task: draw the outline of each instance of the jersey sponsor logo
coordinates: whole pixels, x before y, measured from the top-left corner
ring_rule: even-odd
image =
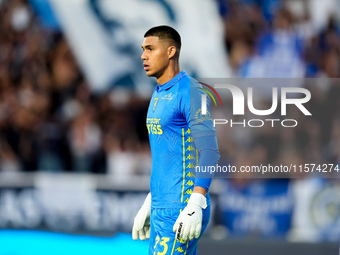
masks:
[[[154,99],[153,108],[153,110],[154,112],[158,104],[159,98],[158,97]]]
[[[170,92],[170,93],[162,97],[161,99],[172,100],[173,99],[172,94],[172,92]]]
[[[162,131],[161,125],[149,124],[147,124],[148,134],[155,134],[159,135],[163,134],[163,129]]]
[[[147,124],[160,124],[160,120],[162,119],[158,118],[147,118]]]
[[[155,134],[159,135],[163,134],[163,131],[161,125],[159,124],[161,119],[155,118],[147,118],[147,124],[148,134]]]

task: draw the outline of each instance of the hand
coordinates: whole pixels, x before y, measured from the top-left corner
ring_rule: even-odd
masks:
[[[151,201],[151,191],[147,196],[142,206],[138,212],[134,220],[134,223],[132,231],[132,236],[133,240],[138,240],[138,236],[141,240],[149,239],[150,237],[150,221]]]
[[[199,193],[192,193],[188,202],[188,204],[180,214],[173,227],[173,231],[176,232],[176,239],[184,241],[191,240],[195,237],[195,238],[199,238],[201,232],[202,224],[202,209],[206,209],[207,205],[205,196]]]

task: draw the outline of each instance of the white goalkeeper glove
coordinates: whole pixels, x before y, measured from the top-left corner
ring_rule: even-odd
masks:
[[[142,206],[138,212],[134,220],[134,223],[132,231],[132,236],[133,240],[138,240],[138,236],[141,240],[149,239],[150,237],[150,221],[151,201],[151,192],[149,192]]]
[[[188,204],[180,214],[175,223],[173,227],[173,231],[176,232],[176,239],[184,241],[191,240],[195,237],[195,238],[199,238],[201,232],[202,224],[202,209],[206,209],[207,205],[205,196],[199,193],[192,193],[188,202]]]

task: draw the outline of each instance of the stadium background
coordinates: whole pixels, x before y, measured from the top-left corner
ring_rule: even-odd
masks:
[[[145,119],[148,102],[155,83],[144,74],[140,57],[144,31],[155,25],[168,24],[176,27],[183,37],[182,68],[195,77],[286,78],[339,78],[340,72],[340,1],[336,0],[233,0],[124,0],[0,0],[0,255],[43,254],[146,254],[147,242],[131,240],[130,232],[135,214],[147,194],[151,163]],[[215,179],[212,188],[213,218],[200,244],[199,254],[337,254],[340,235],[340,188],[338,178],[297,178],[250,180],[241,177],[236,179]],[[313,109],[313,118],[301,127],[290,132],[268,131],[253,134],[241,129],[225,136],[217,130],[224,156],[220,162],[254,165],[259,157],[265,163],[277,162],[278,158],[297,163],[309,162],[340,164],[340,87],[336,81],[311,86],[312,99],[307,108]]]

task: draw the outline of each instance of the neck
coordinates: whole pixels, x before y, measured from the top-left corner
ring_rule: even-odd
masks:
[[[169,64],[169,65],[164,71],[161,76],[160,75],[157,79],[157,83],[161,85],[164,84],[169,81],[177,75],[181,70],[179,63],[175,62],[177,63]]]

